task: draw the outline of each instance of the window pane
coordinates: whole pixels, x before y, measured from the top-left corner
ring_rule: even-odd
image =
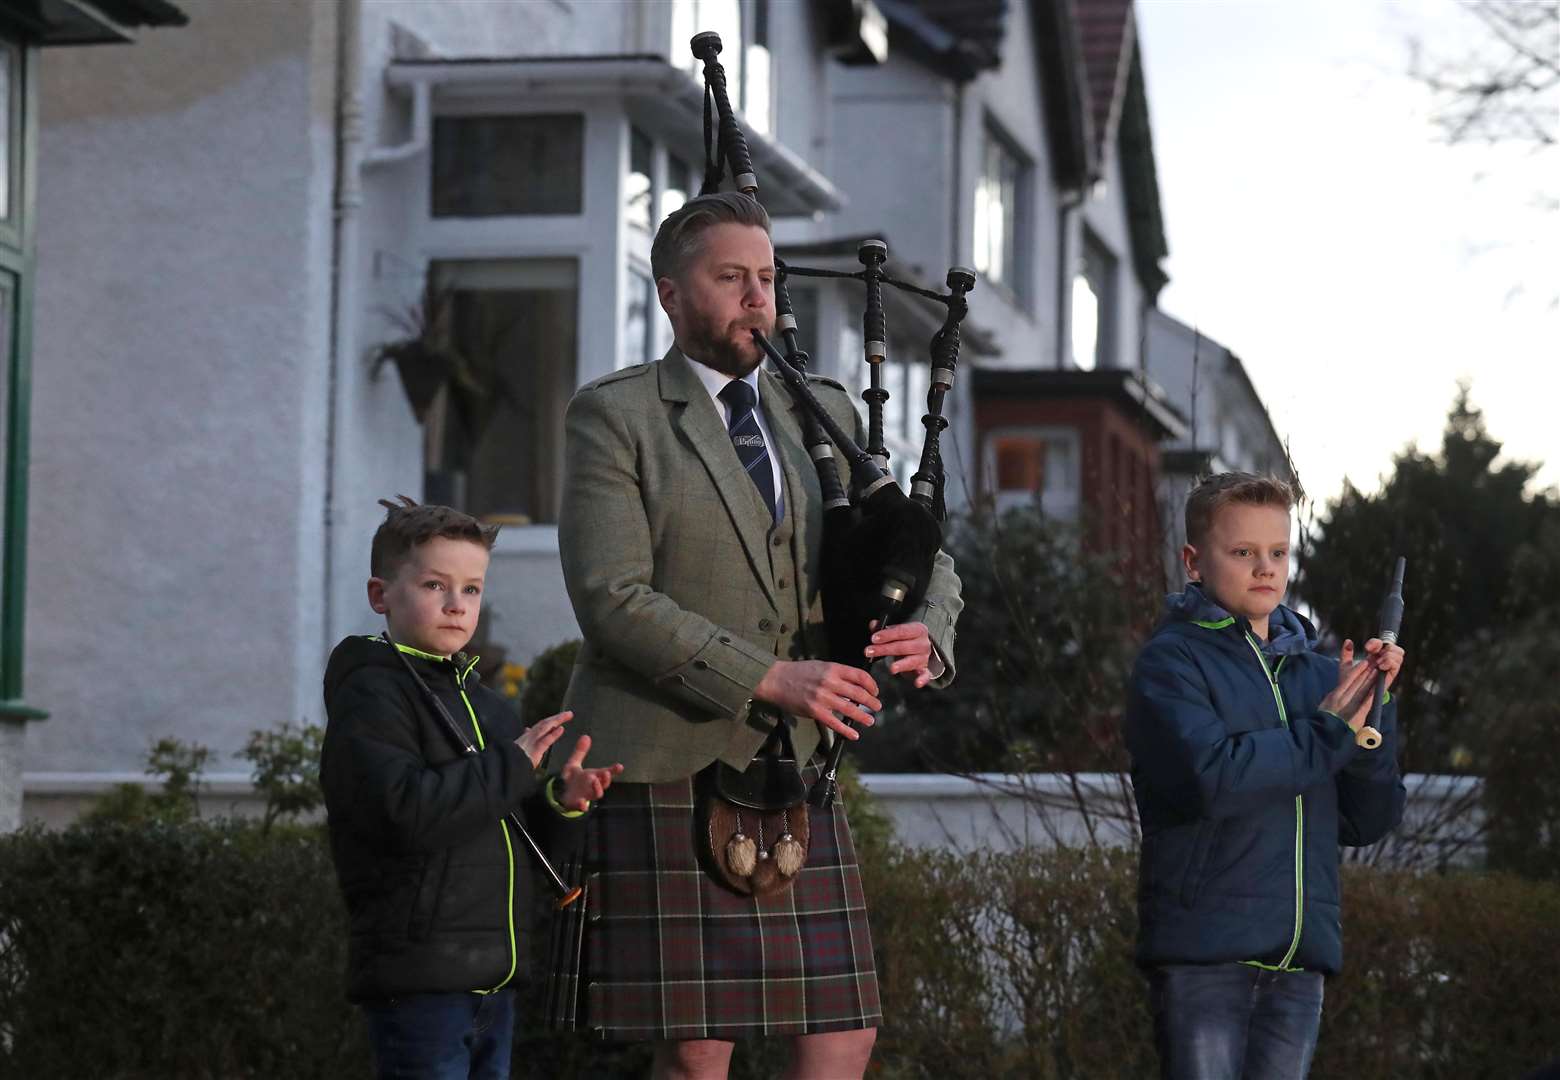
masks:
[[[652,360],[653,340],[651,321],[656,305],[655,288],[650,276],[637,268],[630,268],[627,277],[627,297],[622,348],[618,367],[626,367]]]
[[[1035,491],[1042,472],[1044,445],[1040,440],[1028,437],[1009,437],[998,440],[995,450],[996,467],[995,474],[996,490],[1000,492],[1030,492]]]
[[[1079,274],[1073,280],[1072,317],[1072,350],[1074,363],[1079,369],[1092,370],[1096,367],[1100,308],[1099,301],[1088,278]]]
[[[743,107],[743,46],[741,0],[674,0],[672,7],[672,39],[670,45],[673,61],[702,80],[703,64],[690,52],[689,43],[694,34],[707,31],[718,32],[723,45],[718,58],[725,71],[729,97],[734,108],[740,111]]]
[[[762,135],[772,134],[770,52],[765,46],[755,44],[747,49],[747,71],[743,112],[749,130]]]
[[[989,129],[985,134],[981,173],[974,188],[974,260],[978,271],[995,283],[1013,285],[1016,267],[1017,236],[1015,218],[1022,167],[1017,158]]]
[[[660,205],[660,212],[663,219],[686,203],[693,188],[693,170],[687,162],[673,154],[667,154],[667,161],[665,186],[661,194]]]
[[[581,213],[582,205],[583,116],[577,114],[484,117],[439,117],[434,123],[432,214],[436,217]]]
[[[562,476],[562,414],[577,382],[576,356],[578,269],[573,259],[485,260],[435,263],[433,277],[450,306],[450,343],[461,364],[448,402],[442,460],[429,465],[464,474],[463,508],[476,515],[517,522],[555,522]]]
[[[652,144],[650,138],[636,128],[630,128],[630,169],[625,181],[625,218],[629,225],[649,231],[651,227],[651,178]]]
[[[908,364],[906,395],[907,428],[905,437],[918,446],[923,440],[925,429],[921,419],[926,412],[927,398],[930,386],[930,359],[917,356]],[[946,416],[946,398],[944,411]]]
[[[809,355],[809,369],[818,371],[818,341],[820,312],[818,291],[816,287],[797,284],[803,279],[793,278],[787,282],[793,313],[797,321],[797,338],[799,347]]]
[[[906,387],[906,370],[903,361],[890,358],[881,365],[882,371],[881,378],[883,387],[890,394],[883,406],[883,428],[889,440],[903,439],[907,414]],[[865,377],[870,379],[870,370]]]

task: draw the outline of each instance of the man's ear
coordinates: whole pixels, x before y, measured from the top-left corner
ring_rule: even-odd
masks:
[[[1194,546],[1187,542],[1181,550],[1181,560],[1189,581],[1200,581],[1200,573],[1197,567],[1198,552]]]
[[[373,611],[378,614],[385,614],[387,610],[387,605],[385,601],[386,583],[382,578],[372,577],[367,581],[367,593],[370,606]]]
[[[670,319],[676,317],[679,296],[676,283],[670,277],[662,277],[657,279],[656,284],[658,299],[664,311]]]

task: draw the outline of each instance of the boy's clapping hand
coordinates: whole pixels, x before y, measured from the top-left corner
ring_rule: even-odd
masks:
[[[1388,644],[1375,637],[1365,642],[1366,657],[1358,661],[1354,660],[1354,647],[1351,640],[1345,640],[1341,650],[1338,682],[1334,689],[1322,700],[1319,707],[1342,718],[1357,732],[1365,723],[1372,703],[1372,691],[1378,671],[1386,673],[1385,688],[1390,688],[1404,660],[1404,650],[1396,644]]]
[[[563,732],[562,725],[574,717],[573,711],[565,711],[545,718],[534,725],[523,730],[515,742],[529,757],[534,767],[540,767],[541,762],[548,749],[560,738]]]
[[[584,759],[592,742],[588,735],[582,735],[576,742],[573,752],[569,756],[560,773],[562,792],[558,802],[567,810],[582,811],[588,809],[590,803],[601,798],[616,776],[623,771],[624,766],[620,763],[602,767],[584,767]]]

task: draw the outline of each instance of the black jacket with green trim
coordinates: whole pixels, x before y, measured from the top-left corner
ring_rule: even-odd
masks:
[[[332,651],[324,681],[327,723],[320,768],[333,858],[349,918],[347,995],[353,1002],[416,993],[494,990],[523,974],[522,931],[528,927],[533,866],[523,841],[503,818],[518,811],[545,836],[570,826],[546,806],[542,786],[527,755],[514,743],[520,732],[519,716],[503,698],[478,683],[471,658],[439,659],[401,648],[478,752],[470,755],[429,703],[388,642],[378,637],[349,637]]]

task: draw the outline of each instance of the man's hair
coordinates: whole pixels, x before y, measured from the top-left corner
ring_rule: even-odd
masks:
[[[763,206],[750,196],[736,192],[721,192],[694,197],[668,216],[660,225],[652,246],[651,259],[652,276],[657,280],[664,277],[678,279],[702,244],[702,234],[711,227],[722,224],[735,224],[761,227],[767,235],[771,230],[770,219]]]
[[[389,511],[374,535],[371,548],[371,576],[389,581],[416,548],[436,538],[468,541],[480,544],[487,550],[492,549],[500,528],[496,525],[485,525],[469,514],[441,505],[421,505],[405,495],[398,495],[396,501],[382,499],[378,502]]]
[[[1212,475],[1202,480],[1188,495],[1185,508],[1186,542],[1195,547],[1202,547],[1218,512],[1230,504],[1270,506],[1290,512],[1303,494],[1298,484],[1270,475],[1261,476],[1247,472],[1234,471]]]

